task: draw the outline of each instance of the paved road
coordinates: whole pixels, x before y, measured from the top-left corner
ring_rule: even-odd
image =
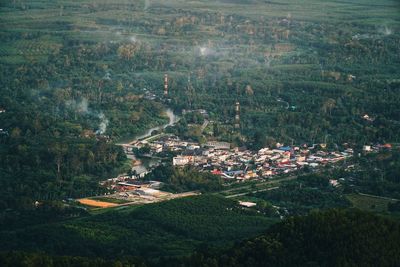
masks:
[[[360,195],[372,197],[380,199],[388,200],[393,201],[400,201],[399,199],[390,198],[381,196],[374,195],[362,193],[357,193]]]
[[[245,189],[250,189],[255,186],[257,187],[264,186],[266,185],[279,183],[285,181],[293,180],[297,178],[298,176],[296,175],[291,176],[282,178],[278,178],[267,181],[259,182],[261,183],[252,184],[248,184],[241,186],[225,190],[219,192],[217,193],[222,194],[237,191]]]
[[[137,200],[131,201],[132,202],[122,203],[120,204],[101,201],[101,203],[106,203],[111,204],[110,206],[106,207],[99,207],[96,209],[109,208],[114,208],[126,206],[137,205],[143,205],[153,203],[166,201],[178,198],[182,198],[192,196],[200,195],[200,193],[196,191],[189,191],[191,192],[186,192],[174,194],[170,193],[169,192],[167,196],[160,197],[156,197],[148,198],[141,196],[137,196]],[[112,198],[113,198],[111,194],[107,197]],[[115,199],[121,199],[117,197],[116,197]],[[119,194],[117,193],[118,194],[113,194],[115,195]],[[91,197],[94,198],[96,197]]]
[[[226,196],[224,197],[228,198],[231,198],[247,195],[247,194],[260,192],[274,190],[274,189],[278,189],[279,188],[277,185],[276,187],[272,187],[258,190],[256,190],[248,192],[240,193],[232,195]]]
[[[201,131],[202,133],[207,126],[208,126],[209,122],[207,119],[205,119],[201,127]]]

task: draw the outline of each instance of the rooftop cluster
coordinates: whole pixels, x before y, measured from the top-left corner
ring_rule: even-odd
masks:
[[[136,143],[131,147],[125,147],[129,154],[133,148],[140,149],[144,147],[148,147],[152,155],[168,151],[177,154],[172,159],[173,166],[183,166],[190,165],[199,169],[199,171],[208,171],[221,176],[227,179],[236,179],[240,180],[247,179],[266,178],[280,174],[293,172],[307,166],[314,168],[329,163],[333,163],[349,157],[353,155],[353,149],[349,148],[342,151],[328,151],[323,150],[324,145],[317,145],[309,146],[305,145],[297,146],[284,146],[278,143],[276,148],[270,148],[266,147],[256,151],[249,150],[245,148],[231,148],[229,143],[225,142],[212,141],[202,144],[191,142],[181,140],[175,136],[165,136],[164,138],[154,141],[140,141]]]

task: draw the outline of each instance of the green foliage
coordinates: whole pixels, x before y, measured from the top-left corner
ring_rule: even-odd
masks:
[[[272,204],[262,199],[258,200],[257,199],[256,207],[258,211],[262,212],[267,215],[269,216],[273,216],[276,215],[276,211]]]
[[[306,216],[290,218],[269,228],[264,234],[238,243],[231,248],[223,250],[207,247],[200,247],[197,252],[185,258],[171,258],[172,254],[168,254],[169,258],[163,258],[151,264],[153,266],[246,266],[252,267],[261,266],[397,266],[400,261],[400,245],[398,241],[400,237],[400,226],[399,222],[356,210],[331,210],[324,212],[314,212]],[[2,252],[0,256],[0,263],[4,266],[60,266],[61,262],[65,266],[133,266],[145,266],[146,262],[137,258],[121,257],[116,261],[106,260],[98,258],[89,258],[65,256],[51,256],[41,253]],[[183,214],[190,217],[192,208],[207,207],[206,209],[200,209],[199,216],[203,214],[216,214],[224,210],[220,216],[224,217],[228,215],[227,206],[231,205],[228,200],[215,205],[216,199],[210,198],[203,198],[197,203],[189,201]],[[126,219],[123,223],[129,223],[130,215],[125,213]],[[94,221],[98,223],[105,218],[100,216]],[[113,219],[117,222],[122,218],[118,216]],[[175,204],[170,207],[166,204],[163,208],[172,208]],[[156,249],[153,245],[147,249]],[[162,208],[157,212],[163,212]],[[131,236],[125,237],[131,240]],[[184,233],[190,234],[189,230]],[[212,215],[213,219],[217,218]]]
[[[164,183],[163,189],[168,191],[177,192],[181,192],[195,190],[199,190],[205,192],[210,192],[220,190],[222,187],[222,180],[220,176],[214,175],[208,172],[200,172],[191,167],[180,168],[176,168],[170,165],[161,165],[154,169],[150,174],[146,175],[145,180],[153,180],[160,181]]]
[[[46,224],[33,227],[27,226],[23,229],[11,231],[1,231],[0,239],[9,241],[0,245],[0,251],[11,250],[44,251],[48,253],[61,255],[100,256],[110,258],[114,258],[125,255],[140,255],[146,258],[179,255],[187,255],[195,249],[205,243],[211,246],[225,246],[234,242],[261,233],[265,230],[275,221],[255,212],[243,210],[234,201],[210,195],[191,197],[153,204],[131,209],[114,210],[101,214],[53,224]]]
[[[390,212],[395,212],[395,210],[388,209],[395,203],[395,202],[386,198],[382,198],[377,196],[372,196],[361,194],[349,194],[345,196],[351,203],[353,207],[354,207],[361,210],[384,214],[388,214],[388,210]]]
[[[1,88],[0,109],[7,111],[0,113],[0,210],[13,209],[18,211],[34,209],[34,202],[51,201],[97,195],[108,192],[97,183],[107,178],[113,177],[126,170],[126,158],[121,147],[115,146],[111,141],[141,133],[149,127],[155,126],[166,122],[166,117],[162,114],[163,106],[159,103],[147,100],[133,88],[129,82],[113,76],[115,74],[106,66],[109,59],[117,56],[118,46],[78,40],[71,33],[71,24],[63,19],[49,21],[36,12],[49,14],[47,7],[65,10],[63,5],[39,1],[17,3],[1,5],[1,17],[7,17],[7,22],[3,21],[0,33],[3,42],[0,46],[0,59],[4,56],[17,58],[11,62],[7,60],[0,60],[0,72]],[[19,8],[30,10],[41,19],[25,28],[25,16],[17,15]],[[12,20],[21,24],[11,28],[5,25]],[[102,134],[96,136],[95,131]]]
[[[329,183],[329,179],[319,175],[304,175],[293,181],[288,182],[279,187],[279,189],[271,190],[252,194],[254,197],[271,202],[274,205],[281,207],[281,212],[289,212],[290,215],[294,215],[307,214],[310,210],[317,209],[324,209],[340,207],[346,207],[350,206],[350,203],[339,189],[332,187]]]
[[[396,202],[391,203],[393,202],[388,203],[388,210],[392,212],[400,212],[400,201],[396,201]]]
[[[186,114],[185,114],[184,118],[186,119],[187,123],[198,124],[202,124],[204,122],[204,118],[203,115],[197,112],[191,112]]]
[[[11,129],[10,136],[3,136],[0,145],[0,186],[4,190],[0,197],[0,209],[12,208],[31,209],[35,201],[56,200],[104,193],[105,189],[99,187],[98,181],[115,174],[123,164],[126,158],[121,148],[101,140],[82,138],[79,131],[67,123],[63,123],[56,118],[36,112],[26,113],[20,113],[10,111],[4,120]]]
[[[88,215],[88,213],[85,208],[73,205],[73,203],[67,203],[59,201],[47,201],[36,205],[35,208],[27,210],[17,210],[19,211],[9,209],[0,213],[0,228],[5,231],[6,230],[13,230],[27,227],[29,225],[31,226],[39,224],[44,224]]]
[[[262,266],[397,266],[400,262],[400,242],[400,223],[356,210],[331,210],[323,213],[316,212],[304,217],[291,218],[273,226],[264,234],[256,238],[242,242],[224,253],[215,254],[211,252],[195,254],[181,263],[185,266],[247,266],[251,267]],[[180,266],[175,263],[169,266]]]
[[[130,257],[130,258],[124,257],[127,259],[113,261],[105,260],[101,258],[88,258],[72,256],[53,256],[42,253],[34,253],[12,252],[4,252],[0,254],[0,266],[31,267],[57,267],[59,266],[68,267],[130,267],[134,266],[141,267],[145,267],[146,265],[142,260],[135,258]]]
[[[366,157],[355,158],[353,162],[353,168],[345,169],[338,169],[334,176],[344,178],[343,184],[346,191],[349,192],[358,192],[393,198],[400,199],[400,152],[397,148],[390,151],[386,151],[379,153],[375,153],[364,156]]]

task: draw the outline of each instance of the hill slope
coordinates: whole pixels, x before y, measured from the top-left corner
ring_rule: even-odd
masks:
[[[195,254],[183,264],[187,266],[298,266],[400,266],[400,223],[367,213],[355,210],[331,210],[323,213],[316,212],[304,217],[291,218],[270,228],[267,233],[239,244],[222,254],[214,255]]]

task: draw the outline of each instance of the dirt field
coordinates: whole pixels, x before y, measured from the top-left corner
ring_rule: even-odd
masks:
[[[84,198],[82,199],[78,199],[77,201],[82,204],[85,205],[96,207],[105,208],[119,206],[119,205],[120,204],[107,202],[94,200],[92,199]]]
[[[157,190],[151,190],[147,189],[146,191],[152,194],[146,195],[127,194],[134,192],[126,192],[127,196],[121,198],[121,193],[117,193],[112,195],[107,196],[107,198],[110,198],[110,202],[98,200],[91,198],[86,198],[78,199],[77,201],[82,204],[85,205],[98,208],[110,208],[119,206],[138,205],[148,204],[153,203],[170,200],[172,199],[191,196],[198,195],[198,192],[187,192],[176,194],[166,192]],[[123,201],[126,203],[115,203],[119,201]]]

